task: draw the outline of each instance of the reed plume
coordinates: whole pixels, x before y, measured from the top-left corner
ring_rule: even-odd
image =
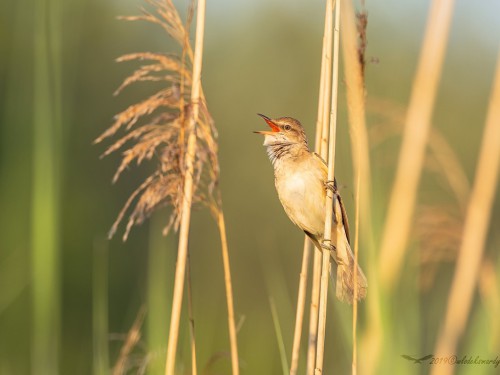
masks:
[[[119,58],[117,62],[140,61],[147,62],[125,79],[115,94],[137,82],[159,82],[163,84],[160,90],[143,100],[130,106],[116,116],[114,122],[94,143],[98,143],[121,132],[121,136],[104,152],[103,156],[122,149],[122,160],[113,178],[114,183],[133,162],[139,165],[144,161],[155,160],[157,167],[132,193],[120,212],[109,233],[109,237],[113,236],[125,215],[129,214],[123,237],[125,242],[133,225],[140,225],[157,210],[163,207],[171,207],[170,217],[163,229],[164,236],[172,229],[180,230],[165,374],[174,374],[182,300],[188,253],[188,243],[191,209],[193,204],[206,205],[214,216],[219,228],[221,243],[228,312],[228,319],[233,375],[239,373],[233,301],[227,242],[221,196],[217,188],[219,175],[217,132],[207,107],[201,84],[201,74],[205,11],[205,0],[200,0],[197,4],[196,32],[195,45],[193,49],[189,39],[189,32],[194,13],[194,2],[190,2],[185,25],[171,0],[146,0],[155,11],[142,10],[142,15],[121,18],[130,21],[140,20],[159,25],[181,48],[181,55],[145,52],[132,53]],[[193,370],[196,366],[194,348],[194,330],[191,339]],[[188,293],[190,307],[192,302]]]
[[[356,13],[351,2],[347,2],[342,11],[343,36],[342,40],[348,113],[354,175],[355,197],[354,238],[353,247],[355,262],[354,268],[358,268],[360,227],[364,228],[365,237],[370,238],[372,234],[371,225],[371,193],[370,152],[367,128],[365,118],[365,72],[366,60],[365,55],[367,43],[366,31],[368,19],[367,11],[363,10]],[[352,323],[352,335],[353,341],[351,370],[353,375],[357,374],[357,323],[358,315],[357,292],[356,288],[353,300]],[[354,283],[356,286],[358,274],[354,274]]]
[[[436,126],[431,126],[428,148],[425,156],[424,171],[438,179],[447,182],[443,187],[444,192],[454,198],[454,201],[447,203],[418,202],[416,209],[416,216],[413,228],[410,234],[412,239],[418,244],[419,250],[418,254],[420,269],[420,285],[423,291],[429,290],[433,285],[435,277],[443,263],[450,263],[456,259],[462,233],[466,204],[468,200],[470,191],[470,184],[465,171],[456,152]],[[373,122],[370,131],[371,146],[376,149],[383,143],[394,137],[401,137],[401,125],[404,121],[404,108],[388,100],[377,98],[371,98],[368,103],[368,111],[377,117]]]
[[[99,143],[110,137],[120,134],[119,139],[109,146],[102,156],[121,150],[122,160],[113,178],[113,182],[117,181],[122,173],[134,163],[139,165],[145,161],[155,160],[157,167],[132,193],[120,212],[109,233],[110,238],[115,234],[122,219],[130,212],[122,240],[126,240],[132,227],[143,223],[157,209],[168,206],[173,208],[169,219],[162,232],[166,235],[172,227],[177,230],[180,224],[184,182],[186,171],[186,155],[188,136],[188,125],[193,106],[190,96],[192,85],[193,50],[189,41],[189,27],[193,13],[193,6],[189,9],[187,22],[185,26],[171,1],[147,0],[157,11],[151,12],[143,8],[140,16],[121,17],[121,19],[132,21],[146,21],[161,26],[182,49],[182,55],[146,52],[131,53],[118,58],[118,62],[140,61],[146,63],[127,77],[115,92],[115,96],[132,84],[140,82],[162,82],[166,86],[140,102],[131,105],[116,116],[113,124],[93,142]],[[218,182],[219,170],[217,151],[217,133],[202,93],[198,102],[199,114],[196,124],[197,145],[193,165],[193,198],[191,202],[211,205],[217,202],[213,197],[214,188]]]
[[[454,353],[464,333],[470,312],[475,291],[480,273],[491,214],[497,188],[500,166],[500,52],[497,57],[495,73],[483,137],[478,159],[473,186],[471,192],[464,224],[462,239],[450,292],[448,298],[445,316],[435,348],[436,355],[443,355]],[[431,374],[453,374],[454,366],[437,366],[432,368]]]
[[[415,78],[405,123],[405,127],[395,179],[392,189],[380,247],[379,265],[382,284],[384,290],[391,291],[396,285],[404,258],[407,243],[416,201],[418,185],[420,179],[430,127],[430,123],[439,81],[444,60],[446,44],[450,27],[454,4],[453,0],[432,1],[429,17],[419,62]]]

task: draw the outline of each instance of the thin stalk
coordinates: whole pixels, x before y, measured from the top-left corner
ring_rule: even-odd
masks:
[[[174,375],[175,367],[175,359],[176,355],[179,331],[179,326],[185,275],[187,257],[192,197],[193,193],[193,181],[194,161],[196,146],[196,125],[198,118],[201,81],[201,75],[203,44],[205,13],[206,4],[205,0],[199,0],[197,7],[197,15],[195,47],[193,64],[193,68],[191,98],[192,111],[190,116],[188,129],[189,133],[187,150],[186,155],[186,168],[184,180],[184,185],[182,205],[182,218],[181,218],[177,261],[175,277],[172,310],[168,343],[165,370],[165,375]]]
[[[330,269],[331,265],[330,262],[331,254],[328,246],[332,245],[337,246],[331,243],[331,234],[333,219],[333,189],[327,189],[324,237],[324,244],[326,248],[322,249],[323,254],[322,259],[320,295],[318,330],[318,339],[315,370],[315,374],[321,374],[323,370],[324,348],[325,341],[326,323],[328,288]],[[329,125],[328,152],[328,181],[334,181],[334,167],[336,146],[337,110],[338,86],[339,45],[340,43],[340,0],[335,3],[335,25],[333,33],[334,38],[333,53],[333,63],[331,93],[331,108]]]
[[[297,373],[300,354],[300,345],[303,322],[305,307],[307,281],[307,277],[311,247],[311,243],[308,237],[305,235],[304,242],[302,264],[300,274],[296,316],[293,341],[291,362],[290,375],[296,375]]]
[[[352,375],[357,375],[357,328],[358,306],[357,300],[358,294],[358,290],[355,286],[353,297],[353,307],[352,336],[353,340],[352,357]],[[360,195],[360,175],[359,170],[356,177],[356,185],[355,208],[355,226],[354,249],[354,269],[357,269],[358,265],[359,237],[359,215],[360,201],[359,203]],[[358,278],[358,272],[355,272],[353,279],[354,279],[353,284],[357,286]]]
[[[383,287],[388,290],[393,288],[399,275],[404,257],[417,197],[417,189],[423,165],[433,109],[442,68],[451,21],[454,0],[434,0],[430,9],[429,18],[417,71],[414,82],[405,124],[403,139],[395,178],[382,237],[379,264],[381,279]]]
[[[367,237],[371,237],[371,216],[370,207],[371,199],[370,195],[371,185],[370,160],[370,149],[365,118],[365,89],[362,66],[359,60],[357,48],[357,39],[356,18],[352,3],[348,1],[343,8],[341,16],[343,26],[342,41],[347,100],[347,105],[349,120],[349,126],[352,149],[353,169],[354,169],[356,192],[359,187],[359,217],[357,216],[355,220],[361,220],[361,226],[364,227]],[[358,184],[362,181],[362,186]]]
[[[479,287],[478,287],[482,303],[484,303],[488,316],[490,329],[489,340],[488,340],[490,348],[500,348],[500,323],[498,320],[498,316],[500,316],[500,284],[498,281],[498,273],[495,268],[495,264],[490,260],[485,258],[482,263],[480,272]]]
[[[330,78],[332,47],[333,4],[333,0],[327,0],[325,14],[325,26],[324,30],[321,67],[320,88],[318,103],[318,117],[316,130],[315,145],[316,150],[325,160],[327,155],[326,138],[323,134],[325,129],[329,110]],[[318,327],[318,313],[320,294],[321,262],[321,252],[314,250],[313,271],[311,293],[311,301],[309,319],[309,330],[307,358],[307,375],[313,375],[315,370]]]
[[[326,328],[326,321],[328,289],[329,275],[331,266],[330,263],[330,250],[324,249],[323,248],[322,255],[321,279],[320,290],[319,314],[318,321],[318,335],[316,351],[316,355],[315,374],[317,375],[322,374],[323,370],[324,348]],[[331,243],[329,239],[325,237],[324,244],[327,245]]]
[[[327,124],[330,114],[331,89],[332,69],[332,55],[333,23],[333,13],[335,0],[328,0],[326,5],[325,26],[325,30],[324,41],[326,45],[324,52],[322,63],[324,78],[323,90],[322,95],[320,98],[323,102],[321,106],[322,111],[321,116],[322,123],[321,130],[322,130],[321,137],[321,146],[322,156],[326,161],[328,146],[328,133],[329,129]]]
[[[195,331],[194,316],[193,312],[192,291],[192,283],[191,276],[190,257],[188,251],[188,256],[186,268],[187,288],[188,312],[189,325],[190,335],[191,359],[191,375],[197,375],[196,348]]]
[[[144,305],[140,308],[132,326],[129,331],[120,351],[119,357],[112,371],[112,375],[123,375],[126,371],[126,365],[132,351],[137,344],[141,338],[141,327],[145,317],[146,313],[146,309]]]
[[[223,261],[224,277],[226,292],[226,297],[228,313],[228,324],[231,353],[232,375],[239,375],[239,365],[237,341],[237,331],[235,321],[234,306],[232,286],[228,247],[224,216],[221,203],[217,215],[217,219],[221,241],[221,248]]]
[[[350,134],[352,147],[352,156],[355,179],[354,183],[355,189],[355,214],[354,225],[355,229],[354,242],[354,269],[358,268],[358,262],[360,222],[363,217],[362,225],[368,237],[371,238],[370,185],[371,187],[368,134],[365,121],[365,89],[363,77],[363,71],[358,54],[356,18],[352,3],[348,0],[343,8],[341,16],[343,28],[342,39],[345,79],[346,84]],[[352,375],[357,374],[357,324],[358,306],[357,299],[358,289],[354,287],[353,308],[353,321],[352,326],[353,344]],[[354,285],[357,285],[358,273],[354,272]]]
[[[313,375],[315,370],[316,353],[318,329],[318,317],[320,293],[321,266],[322,262],[322,257],[319,250],[315,249],[313,260],[313,272],[311,298],[309,333],[309,337],[307,357],[307,375]]]
[[[280,356],[282,367],[283,375],[287,375],[288,371],[288,362],[286,356],[286,352],[283,337],[276,307],[273,299],[269,298],[270,307],[271,309],[271,313],[275,330],[275,334],[277,339]]]
[[[106,242],[100,241],[94,244],[94,251],[92,273],[93,288],[92,293],[93,302],[92,307],[93,312],[92,316],[93,336],[93,374],[98,375],[107,375],[109,372],[108,333],[108,250]]]
[[[169,237],[162,236],[162,231],[164,224],[159,215],[153,216],[150,225],[149,233],[147,297],[148,315],[146,323],[148,353],[151,359],[146,370],[149,375],[155,375],[161,373],[164,367],[164,362],[163,355],[159,355],[164,349],[166,342],[165,332],[168,330],[168,321],[166,318],[169,312],[169,307],[172,291],[169,285],[169,265],[173,264],[173,244]]]
[[[471,308],[483,255],[491,212],[494,202],[500,167],[500,53],[497,62],[494,84],[490,100],[488,113],[473,187],[467,211],[464,227],[464,232],[451,289],[449,296],[444,324],[439,336],[434,353],[438,356],[450,355],[455,353],[458,342],[463,334]],[[432,366],[431,375],[438,374],[448,375],[453,373],[454,366]]]
[[[34,36],[33,139],[33,176],[31,233],[32,267],[33,330],[32,341],[32,372],[36,374],[58,374],[60,307],[59,236],[59,203],[60,167],[59,162],[62,158],[59,154],[60,150],[61,120],[60,44],[58,28],[60,24],[60,18],[57,13],[61,5],[56,1],[39,0],[34,3]]]

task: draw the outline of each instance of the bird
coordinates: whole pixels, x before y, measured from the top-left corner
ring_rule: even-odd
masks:
[[[299,121],[290,117],[281,117],[273,119],[259,113],[271,130],[253,132],[264,136],[264,146],[274,169],[275,185],[279,199],[289,219],[309,237],[317,249],[321,251],[326,246],[324,242],[324,233],[326,210],[326,201],[327,189],[331,189],[333,193],[333,211],[331,239],[331,257],[337,265],[336,290],[336,295],[339,300],[352,304],[354,297],[354,257],[350,246],[349,229],[347,214],[340,195],[337,189],[336,180],[328,182],[328,168],[324,160],[316,153],[310,151],[304,129]],[[367,279],[358,264],[357,269],[357,300],[365,299],[367,291]]]

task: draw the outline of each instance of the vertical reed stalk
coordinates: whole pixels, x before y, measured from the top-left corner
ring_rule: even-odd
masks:
[[[434,0],[431,5],[428,22],[413,87],[405,124],[403,139],[395,178],[382,237],[379,264],[382,286],[387,289],[392,289],[398,277],[404,257],[417,195],[418,184],[422,170],[433,108],[441,73],[452,15],[454,0]]]
[[[489,222],[494,201],[500,167],[500,53],[498,57],[495,76],[482,143],[480,151],[473,188],[471,194],[466,216],[463,236],[451,289],[449,296],[444,324],[437,342],[435,352],[437,356],[454,355],[459,340],[464,332],[479,274]],[[445,366],[432,366],[431,375],[438,374],[447,375],[453,373],[454,366],[447,365]]]
[[[336,146],[337,110],[338,86],[339,45],[340,41],[340,0],[335,2],[335,24],[333,32],[333,63],[331,91],[331,108],[329,125],[328,150],[328,181],[334,181],[334,167]],[[323,249],[321,274],[320,297],[318,328],[318,338],[315,371],[316,374],[321,374],[323,370],[324,348],[325,341],[326,323],[328,288],[330,269],[331,249]],[[326,207],[324,237],[324,243],[327,248],[331,244],[331,234],[333,218],[333,190],[328,188],[326,198]]]
[[[60,157],[61,108],[60,29],[60,18],[58,14],[61,4],[57,1],[38,0],[34,4],[34,53],[33,122],[33,172],[31,238],[32,262],[31,278],[33,305],[32,374],[58,374],[59,350],[60,292],[59,257],[59,188],[60,182],[59,165]]]
[[[370,158],[369,154],[370,150],[367,130],[365,118],[365,89],[363,71],[359,58],[357,46],[357,41],[356,18],[352,3],[348,0],[342,11],[342,40],[347,100],[347,105],[349,120],[349,126],[352,149],[353,166],[355,178],[356,194],[359,187],[359,195],[360,215],[355,220],[362,220],[361,226],[365,227],[369,234],[371,231],[371,215],[370,208],[371,199],[370,195],[371,187]]]
[[[273,299],[269,298],[270,307],[271,311],[272,318],[279,349],[283,375],[287,375],[288,371],[288,364],[286,356],[286,351],[285,349],[283,337],[276,307]]]
[[[188,251],[188,256],[186,268],[187,290],[188,313],[190,336],[191,360],[191,375],[197,375],[196,349],[195,330],[194,315],[193,311],[192,292],[191,268],[190,265],[190,256]]]
[[[355,226],[354,249],[354,269],[357,269],[358,265],[359,241],[359,231],[360,197],[360,175],[359,170],[356,177],[355,208]],[[358,306],[358,291],[355,287],[353,297],[353,307],[352,336],[353,340],[352,357],[352,365],[351,367],[352,375],[357,375],[357,328]],[[353,284],[357,286],[358,280],[358,273],[354,272]]]
[[[312,285],[309,328],[309,336],[307,358],[307,375],[314,375],[315,367],[317,342],[318,326],[318,314],[320,294],[320,285],[321,271],[322,257],[320,251],[314,248]]]
[[[335,0],[329,1],[327,0],[325,20],[325,29],[324,42],[327,46],[324,50],[324,61],[322,61],[322,65],[324,78],[323,91],[320,98],[323,102],[321,105],[322,112],[320,117],[322,122],[321,129],[321,143],[320,147],[323,159],[326,160],[328,147],[329,132],[328,121],[330,117],[331,101],[332,59],[332,50],[333,28],[333,13],[335,4]]]
[[[220,203],[217,215],[217,220],[221,241],[221,248],[223,261],[224,277],[226,292],[226,297],[228,313],[228,324],[231,353],[232,375],[239,375],[239,364],[237,342],[237,333],[235,321],[234,307],[232,285],[230,270],[229,255],[227,241],[225,222],[222,207]]]
[[[184,187],[182,200],[181,217],[177,262],[176,267],[171,318],[167,351],[165,371],[165,375],[174,375],[175,369],[175,361],[178,339],[180,317],[184,284],[187,257],[192,197],[193,193],[193,181],[194,161],[196,145],[196,123],[198,118],[201,82],[201,74],[204,30],[205,12],[206,3],[205,0],[199,0],[197,7],[197,15],[195,45],[193,68],[191,98],[192,109],[188,129],[189,134],[186,158],[186,171],[184,179]]]
[[[353,164],[355,179],[355,223],[354,252],[355,264],[353,268],[357,269],[358,259],[360,222],[363,217],[362,225],[367,233],[371,233],[370,214],[370,187],[371,187],[368,134],[365,121],[365,89],[363,77],[363,69],[359,58],[357,42],[356,18],[351,1],[347,1],[342,11],[342,39],[345,79],[347,90],[347,97]],[[357,301],[357,288],[355,288],[353,302],[353,324],[352,328],[353,340],[353,347],[352,370],[353,375],[357,373],[357,339],[356,335],[358,306]],[[354,285],[357,285],[358,272],[354,272]]]
[[[107,375],[109,372],[108,333],[108,249],[106,243],[101,240],[94,244],[94,249],[92,273],[93,288],[92,289],[92,297],[93,301],[92,306],[93,346],[93,374],[98,375]]]
[[[297,373],[300,354],[300,345],[303,322],[305,308],[307,277],[311,247],[311,243],[307,236],[305,236],[304,241],[302,262],[299,280],[299,284],[296,315],[292,351],[290,371],[290,375],[296,375]]]
[[[332,49],[333,0],[326,0],[325,23],[323,41],[321,67],[320,88],[318,103],[318,108],[315,144],[316,151],[325,159],[327,155],[327,139],[324,134],[328,117],[330,101],[330,86],[331,82],[330,78]],[[320,251],[314,251],[311,299],[309,322],[309,330],[307,360],[307,375],[313,375],[315,371],[315,367],[318,329],[318,313],[320,294],[321,262],[322,257]]]
[[[132,326],[127,334],[126,338],[120,350],[119,357],[112,370],[112,375],[124,375],[127,371],[127,363],[130,359],[130,355],[135,347],[139,342],[141,338],[141,327],[145,317],[146,313],[146,309],[143,304],[139,310],[135,320]]]

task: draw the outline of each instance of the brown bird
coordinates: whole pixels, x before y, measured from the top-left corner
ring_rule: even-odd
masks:
[[[332,257],[337,265],[336,295],[339,300],[352,303],[354,292],[354,258],[350,246],[348,221],[346,212],[336,186],[336,182],[331,183],[327,179],[328,172],[326,164],[319,155],[309,150],[306,136],[303,127],[299,121],[289,117],[282,117],[275,119],[259,114],[264,119],[271,129],[270,131],[258,131],[254,132],[265,136],[264,145],[274,168],[275,184],[278,195],[285,211],[292,222],[305,232],[320,251],[323,244],[326,209],[326,189],[332,189],[334,194],[334,203],[331,242],[335,247],[332,252]],[[366,296],[367,279],[358,265],[357,270],[357,297],[360,301]]]

